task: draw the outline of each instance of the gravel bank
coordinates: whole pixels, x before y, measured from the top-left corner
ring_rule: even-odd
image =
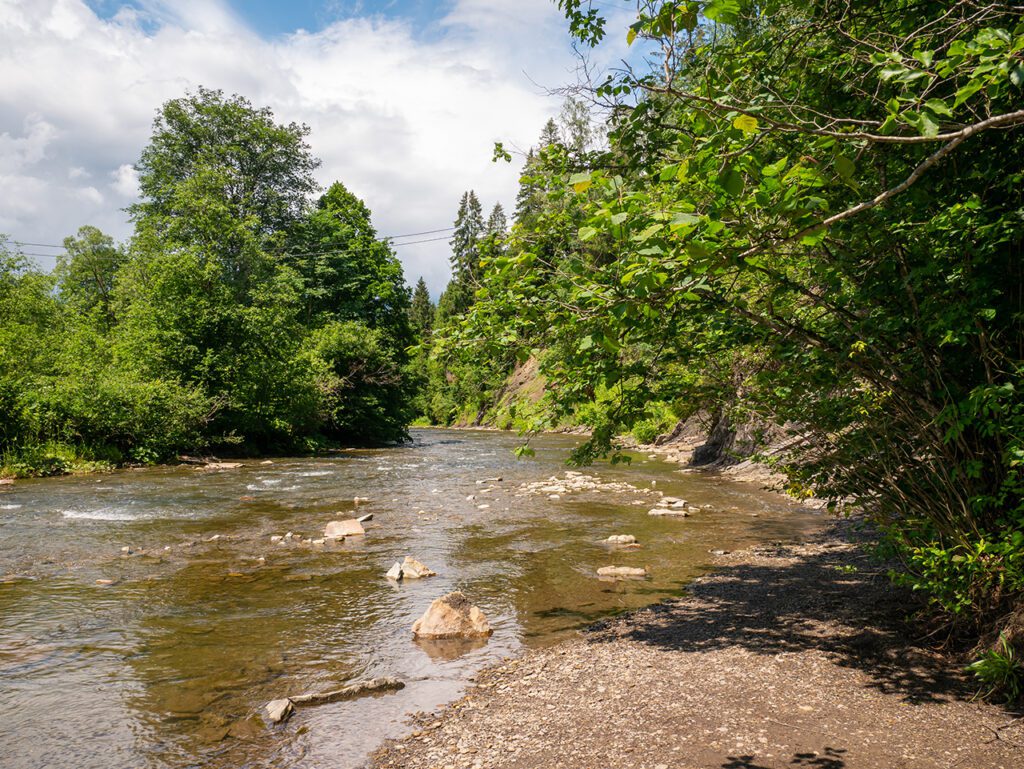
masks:
[[[606,767],[648,769],[793,769],[1021,769],[1024,765],[1024,719],[997,706],[970,701],[974,690],[953,662],[914,642],[902,619],[911,603],[862,553],[851,525],[834,523],[811,542],[797,545],[777,544],[718,557],[718,570],[694,584],[688,596],[601,624],[581,637],[553,648],[533,651],[480,675],[469,695],[435,715],[420,714],[411,737],[384,745],[370,760],[373,767],[476,769],[481,767],[592,769]]]

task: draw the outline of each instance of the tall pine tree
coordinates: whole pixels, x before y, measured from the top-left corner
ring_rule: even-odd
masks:
[[[430,298],[428,290],[423,277],[420,277],[413,291],[409,312],[410,322],[414,334],[418,342],[426,342],[432,334],[435,308]]]
[[[452,252],[451,256],[452,278],[438,304],[438,323],[447,318],[464,314],[471,305],[479,278],[479,241],[486,233],[486,226],[483,217],[481,204],[474,191],[469,190],[462,196],[454,225],[454,231],[451,243]]]

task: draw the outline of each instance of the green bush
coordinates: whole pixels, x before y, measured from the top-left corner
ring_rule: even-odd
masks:
[[[1016,651],[1005,635],[1001,634],[995,648],[990,649],[983,653],[980,658],[967,667],[983,687],[982,696],[989,697],[1000,695],[1010,704],[1016,703],[1024,692],[1024,662],[1017,656]]]

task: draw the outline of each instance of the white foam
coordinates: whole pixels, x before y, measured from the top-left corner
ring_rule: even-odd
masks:
[[[0,506],[0,510],[14,510],[19,509],[24,506],[20,504],[4,504]]]
[[[320,477],[332,475],[334,474],[334,471],[328,470],[324,470],[320,471],[310,471],[299,473],[298,474],[299,477]]]
[[[76,519],[111,521],[131,521],[138,520],[139,516],[134,515],[126,512],[110,508],[101,508],[96,510],[88,510],[84,511],[74,510],[65,510],[61,512],[65,518]]]

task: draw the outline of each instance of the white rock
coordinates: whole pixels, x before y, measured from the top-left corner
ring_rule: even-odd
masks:
[[[415,579],[436,576],[436,573],[417,560],[409,556],[406,556],[400,567],[404,578],[409,579]]]
[[[633,544],[637,541],[635,535],[623,534],[611,535],[605,541],[612,544]]]
[[[320,546],[325,544],[325,539],[323,538],[320,538],[311,540],[311,544]]]
[[[396,561],[386,574],[386,578],[396,581],[401,581],[403,578],[403,572],[401,564]]]
[[[371,513],[362,516],[356,519],[360,524],[373,520],[373,514]]]
[[[482,510],[489,509],[491,505],[487,504],[481,504],[477,506],[477,509]]]
[[[274,543],[281,542],[283,538],[281,535],[274,535],[269,539],[271,539],[271,543]]]
[[[129,555],[133,553],[133,549],[129,546],[124,546],[122,547],[121,548],[121,552]]]
[[[551,494],[547,497],[551,500],[557,500],[562,499],[560,495],[556,493],[557,494]]]
[[[333,539],[344,538],[348,536],[356,536],[365,534],[365,530],[358,520],[354,519],[344,519],[346,520],[333,521],[329,522],[325,528],[324,537],[328,539]]]
[[[677,508],[656,508],[649,510],[648,514],[652,516],[665,516],[688,517],[690,513],[685,510]]]
[[[596,573],[600,576],[613,577],[644,577],[648,575],[647,567],[606,566],[598,569]]]
[[[267,715],[267,719],[272,723],[280,723],[287,720],[294,712],[294,705],[290,699],[285,698],[272,701],[265,706],[265,711]]]

